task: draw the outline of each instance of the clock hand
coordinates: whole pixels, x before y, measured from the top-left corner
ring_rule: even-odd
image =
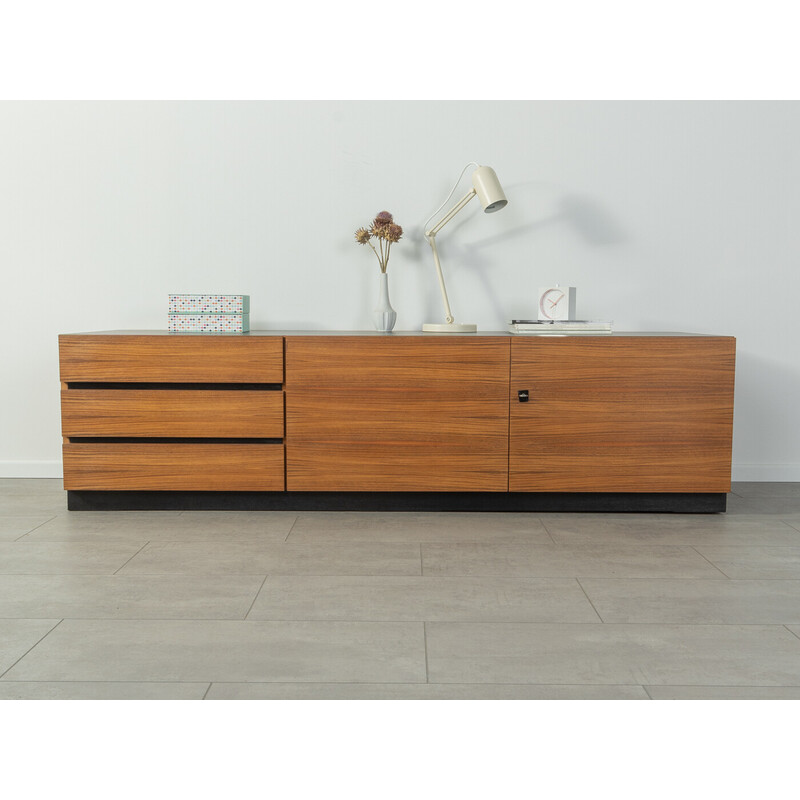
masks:
[[[562,298],[563,300],[564,295],[561,295],[554,301],[551,300],[550,303],[551,303],[551,307],[554,307]]]

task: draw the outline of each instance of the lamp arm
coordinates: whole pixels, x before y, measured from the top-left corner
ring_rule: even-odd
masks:
[[[451,324],[454,320],[450,307],[443,276],[442,270],[435,239],[435,233],[431,233],[426,235],[427,240],[431,247],[443,302],[445,314],[445,321]]]
[[[454,320],[449,303],[439,256],[435,238],[437,233],[476,195],[475,189],[472,189],[432,228],[425,232],[425,236],[432,249],[436,271],[443,302],[446,323],[451,324]]]
[[[465,195],[434,227],[424,232],[426,237],[434,235],[440,231],[444,226],[448,222],[476,195],[476,190],[473,188],[470,192]]]

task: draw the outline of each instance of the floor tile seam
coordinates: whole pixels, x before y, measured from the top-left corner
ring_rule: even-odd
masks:
[[[504,574],[482,575],[475,574],[457,575],[433,575],[370,573],[347,574],[343,573],[324,574],[302,573],[294,573],[282,574],[270,571],[270,577],[293,578],[351,579],[362,579],[380,581],[387,579],[393,579],[398,581],[423,579],[427,583],[477,580],[486,581],[508,581],[522,583],[544,582],[568,584],[580,577],[586,578],[590,576],[577,576],[573,574],[563,575],[510,575]],[[717,578],[708,579],[704,578],[688,578],[684,580],[714,580],[721,583],[728,582]],[[640,580],[653,580],[649,575]]]
[[[295,516],[295,517],[286,535],[283,540],[284,543],[288,542],[289,538],[297,523],[300,518],[299,514]]]
[[[461,578],[482,578],[557,579],[589,579],[593,580],[606,579],[673,580],[705,580],[723,582],[735,580],[723,575],[719,576],[700,576],[696,578],[682,578],[679,574],[672,578],[668,576],[635,574],[630,576],[620,575],[599,574],[577,572],[573,572],[557,574],[533,573],[524,573],[510,574],[506,572],[473,572],[438,574],[440,573],[430,573],[424,577],[442,578],[446,577]]]
[[[791,625],[800,626],[800,617],[795,621],[689,622],[677,620],[654,620],[618,621],[614,619],[603,619],[592,605],[598,620],[542,620],[498,618],[471,619],[440,617],[420,617],[398,618],[337,616],[328,618],[307,616],[287,617],[252,616],[249,610],[246,616],[236,615],[211,617],[191,616],[111,616],[107,615],[89,616],[61,616],[62,621],[123,623],[137,622],[146,623],[166,622],[189,623],[245,622],[250,623],[316,623],[320,624],[337,623],[380,625],[398,625],[422,623],[445,625],[513,625],[561,627],[576,626],[591,626],[599,628],[624,627],[737,628],[785,628],[800,641],[800,637],[787,627]],[[55,618],[56,614],[32,616],[27,611],[25,616],[0,616],[0,621],[42,620]]]
[[[101,535],[88,538],[76,538],[67,536],[59,538],[49,538],[37,537],[29,541],[45,544],[96,544],[110,542],[117,544],[131,544],[135,546],[151,544],[188,544],[211,543],[224,543],[224,539],[199,539],[171,540],[162,539],[145,541],[140,538],[132,541],[123,537],[109,539]],[[263,542],[257,538],[240,540],[257,546]]]
[[[715,564],[706,556],[698,550],[696,546],[691,546],[690,549],[694,551],[710,565],[715,569],[719,571],[725,578],[731,578],[731,576],[724,572],[719,566]]]
[[[714,577],[710,578],[705,576],[694,578],[681,577],[675,578],[668,578],[656,576],[636,577],[605,577],[589,578],[586,576],[579,576],[584,579],[603,581],[612,581],[617,580],[645,582],[660,581],[667,581],[675,583],[688,583],[707,582],[711,584],[722,585],[727,585],[737,583],[774,582],[796,583],[800,584],[800,578],[729,578],[731,577],[720,578]]]
[[[684,540],[662,544],[651,542],[642,542],[623,539],[615,539],[614,541],[598,543],[596,537],[586,535],[586,537],[581,536],[578,542],[571,536],[572,541],[556,541],[555,545],[579,548],[588,545],[607,546],[611,548],[622,547],[643,550],[647,548],[662,547],[678,547],[686,549],[699,546],[697,540],[689,541]],[[800,547],[800,539],[797,544],[783,545],[764,545],[754,539],[751,543],[739,545],[729,545],[722,543],[717,546],[729,546],[752,547],[760,546],[771,547]]]
[[[380,572],[358,573],[308,572],[275,572],[271,570],[266,574],[274,578],[370,578],[409,578],[426,577],[413,572],[400,573]],[[266,573],[263,569],[257,572],[180,572],[148,572],[135,570],[127,572],[119,577],[159,577],[216,578],[232,577],[249,578],[262,576]],[[42,575],[51,573],[4,573],[0,570],[0,575],[17,575],[21,574]],[[67,575],[86,575],[90,573],[53,573]]]
[[[77,571],[61,572],[7,572],[0,569],[0,577],[57,577],[61,576],[66,577],[110,577],[117,577],[117,572],[81,572]],[[128,577],[128,574],[118,577]]]
[[[243,621],[247,620],[266,582],[269,577],[269,572],[264,577],[259,586],[248,609],[243,617]]]
[[[416,544],[431,545],[462,545],[469,544],[473,545],[500,544],[526,544],[530,541],[526,538],[506,538],[488,541],[480,538],[469,539],[461,538],[431,539],[376,539],[370,538],[342,539],[331,541],[321,538],[296,539],[288,542],[297,546],[302,544],[317,545],[327,544],[332,547],[359,544],[412,545]],[[540,541],[535,544],[539,546],[550,546],[558,543],[551,541]]]
[[[414,625],[422,624],[425,620],[421,619],[336,619],[314,618],[255,618],[251,617],[247,619],[240,617],[103,617],[81,616],[59,618],[55,616],[43,617],[21,616],[17,617],[0,617],[0,620],[13,621],[40,621],[44,619],[59,619],[59,624],[66,621],[73,622],[140,622],[144,623],[163,622],[190,623],[194,622],[225,623],[305,623],[309,622],[318,623],[354,623],[376,625],[387,623],[393,624]]]
[[[430,683],[429,660],[428,650],[427,635],[427,623],[424,621],[422,622],[423,632],[424,657],[425,663],[425,671],[426,683]]]
[[[339,686],[423,686],[427,683],[415,681],[345,681],[306,681],[264,680],[242,681],[218,680],[211,682],[216,685],[233,685],[237,684],[258,685],[272,685],[277,684],[302,685],[311,683],[318,684],[331,684]],[[491,686],[544,686],[613,686],[623,688],[645,688],[640,684],[627,683],[601,684],[576,682],[562,683],[532,683],[526,682],[514,684],[504,683],[488,683],[476,681],[439,681],[428,684],[440,686],[478,686],[482,687]],[[141,682],[162,683],[174,683],[171,681],[121,681],[120,683]],[[59,683],[62,681],[18,681],[27,682]],[[74,681],[78,682],[101,682],[105,683],[111,681]],[[189,683],[204,683],[204,681],[195,681]],[[680,684],[686,687],[690,684]],[[790,686],[781,688],[796,688]],[[704,683],[697,686],[706,686]]]
[[[2,681],[3,677],[17,665],[21,661],[62,623],[64,619],[59,619],[56,623],[15,661],[5,670],[0,673],[0,681]],[[21,619],[29,619],[27,618],[18,618]]]
[[[121,565],[113,574],[116,575],[132,560],[148,546],[150,542],[149,541],[144,543],[141,547]]]
[[[597,616],[601,623],[605,623],[605,621],[600,614],[595,605],[578,578],[575,578],[575,580],[578,585]]]
[[[723,623],[713,622],[618,622],[585,621],[497,620],[477,619],[473,620],[417,618],[398,619],[392,618],[329,618],[307,617],[300,618],[214,617],[142,617],[78,616],[60,618],[59,623],[50,630],[48,634],[64,622],[136,622],[147,623],[164,622],[187,623],[245,623],[249,624],[278,623],[284,624],[301,623],[333,623],[375,625],[387,624],[408,625],[422,624],[447,625],[478,625],[542,627],[565,627],[590,626],[597,629],[606,629],[610,627],[668,627],[691,628],[758,628],[785,629],[800,641],[800,636],[787,626],[794,625],[800,627],[800,623],[732,622]],[[1,621],[34,621],[57,618],[53,616],[29,616],[0,617]]]
[[[715,684],[681,683],[679,684],[651,684],[641,685],[646,691],[648,687],[653,688],[719,688],[723,689],[750,688],[792,689],[800,689],[800,683],[796,684],[760,684],[756,683],[746,684]]]
[[[582,682],[560,683],[543,683],[519,681],[509,682],[498,681],[486,682],[472,682],[431,680],[429,686],[455,686],[506,687],[510,686],[529,687],[591,687],[640,688],[644,690],[649,699],[656,699],[649,696],[648,687],[653,689],[688,688],[707,689],[800,689],[800,685],[765,683],[717,684],[677,684],[665,683],[631,684],[612,682]]]
[[[550,622],[505,620],[499,621],[467,621],[433,620],[429,619],[425,621],[430,624],[454,625],[467,624],[496,625],[515,625],[559,627],[587,625],[600,629],[612,627],[653,627],[710,628],[743,627],[780,629],[796,623],[765,623],[743,622],[720,623],[700,622],[696,623],[678,622],[605,622],[601,625],[595,622],[586,623],[580,622]],[[800,635],[790,631],[795,636],[800,640]]]
[[[675,625],[687,627],[696,627],[705,626],[722,627],[767,626],[780,628],[789,625],[800,625],[800,616],[796,617],[797,622],[793,621],[784,617],[774,618],[770,621],[748,621],[736,622],[730,621],[726,622],[712,621],[713,615],[704,616],[704,621],[698,622],[689,622],[681,621],[680,617],[666,618],[662,617],[658,618],[630,620],[626,619],[624,614],[612,612],[608,614],[604,621],[606,625]],[[693,614],[694,617],[700,614]]]
[[[48,523],[55,519],[56,519],[57,514],[44,521],[38,525],[31,529],[26,532],[16,539],[11,541],[19,541]]]
[[[539,620],[513,619],[454,619],[423,617],[401,618],[361,617],[332,617],[328,618],[312,617],[279,618],[250,616],[247,621],[274,622],[317,622],[321,623],[334,622],[347,622],[381,624],[430,623],[459,624],[537,624],[560,625],[601,625],[602,619],[595,621],[569,621],[554,620],[550,622],[543,622]]]
[[[129,580],[156,578],[172,578],[181,577],[197,579],[208,578],[256,578],[265,575],[263,570],[256,573],[227,572],[223,573],[174,573],[170,572],[158,573],[131,572],[122,574],[107,572],[4,572],[0,569],[0,577],[60,577],[105,578],[115,578],[120,580]],[[308,575],[288,574],[282,577],[340,577],[335,575]],[[419,577],[414,575],[376,575],[373,577]],[[341,577],[372,577],[354,575]]]
[[[758,543],[752,544],[716,544],[708,545],[698,544],[687,546],[699,552],[698,548],[704,548],[712,549],[721,548],[737,550],[800,550],[800,541],[796,544],[762,544]]]
[[[688,628],[711,627],[717,628],[730,627],[759,627],[780,629],[790,625],[800,625],[800,616],[796,622],[721,622],[643,621],[614,622],[600,618],[596,621],[566,620],[492,619],[454,619],[425,617],[403,618],[359,617],[264,617],[250,616],[245,620],[234,618],[181,618],[177,617],[163,618],[144,617],[140,618],[84,618],[88,620],[105,619],[112,621],[116,620],[165,621],[235,621],[291,623],[295,622],[332,623],[387,624],[409,624],[418,623],[452,625],[498,625],[559,626],[628,627],[675,627]],[[82,619],[70,617],[65,619]]]
[[[213,680],[210,687],[239,685],[256,686],[266,686],[283,685],[293,686],[324,685],[340,687],[350,686],[379,687],[404,686],[419,687],[427,686],[448,687],[541,687],[613,687],[621,689],[642,689],[648,697],[642,699],[654,699],[649,695],[648,688],[657,689],[682,688],[715,689],[800,689],[800,684],[768,684],[758,683],[736,684],[637,684],[581,682],[558,683],[550,682],[512,682],[446,681],[440,680],[427,682],[417,681],[387,681],[307,680],[290,681],[284,680]],[[202,684],[208,681],[100,681],[96,680],[66,681],[24,680],[26,681],[0,681],[0,684],[27,683],[110,683],[195,684]]]
[[[552,533],[548,527],[544,518],[538,517],[538,521],[539,521],[552,544],[556,545],[558,543],[553,536]]]
[[[482,625],[500,625],[504,624],[564,626],[569,625],[583,625],[600,626],[604,624],[602,618],[596,621],[562,620],[547,621],[519,619],[467,619],[425,618],[338,617],[267,617],[251,616],[249,610],[247,616],[192,617],[170,616],[85,616],[62,616],[62,621],[123,623],[132,622],[140,622],[144,623],[165,622],[185,623],[194,622],[213,623],[224,622],[261,623],[317,623],[321,624],[336,623],[407,625],[423,623]],[[52,619],[57,615],[28,616],[0,616],[0,620],[10,621]],[[712,626],[731,625],[735,626],[746,625],[771,625],[778,628],[791,623],[698,623]],[[695,626],[690,623],[613,623],[619,625],[670,625]]]
[[[178,623],[195,622],[244,622],[248,621],[265,622],[299,622],[314,621],[337,622],[350,620],[307,620],[303,619],[287,620],[257,619],[259,618],[246,619],[240,615],[234,616],[204,617],[175,617],[125,616],[83,616],[62,616],[62,621],[124,623],[135,622],[174,622]],[[35,617],[28,616],[22,617],[6,617],[0,616],[0,621],[10,621],[52,619],[54,615]]]
[[[793,623],[787,623],[783,624],[783,626],[790,634],[794,636],[799,640],[800,640],[800,633],[798,633],[792,630],[787,626],[790,624],[795,624]]]
[[[105,679],[90,678],[84,679],[77,679],[73,678],[63,679],[55,679],[29,678],[20,679],[16,678],[5,678],[2,682],[6,684],[17,683],[111,683],[116,684],[139,683],[149,683],[158,684],[165,683],[169,684],[176,683],[186,683],[203,684],[207,681],[179,681],[146,679],[128,680],[120,680],[111,678]]]

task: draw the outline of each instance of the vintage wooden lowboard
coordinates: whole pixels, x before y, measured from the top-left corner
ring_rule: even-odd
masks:
[[[735,360],[733,337],[667,333],[623,333],[565,336],[492,333],[463,334],[261,331],[244,334],[180,334],[157,331],[112,331],[59,336],[64,479],[70,509],[139,508],[355,508],[359,509],[723,511],[730,486]]]

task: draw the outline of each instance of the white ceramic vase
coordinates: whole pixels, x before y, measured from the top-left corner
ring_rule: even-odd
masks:
[[[393,329],[396,321],[396,312],[392,307],[390,303],[388,289],[388,273],[381,272],[380,277],[378,301],[373,313],[374,324],[377,331],[390,333]]]

